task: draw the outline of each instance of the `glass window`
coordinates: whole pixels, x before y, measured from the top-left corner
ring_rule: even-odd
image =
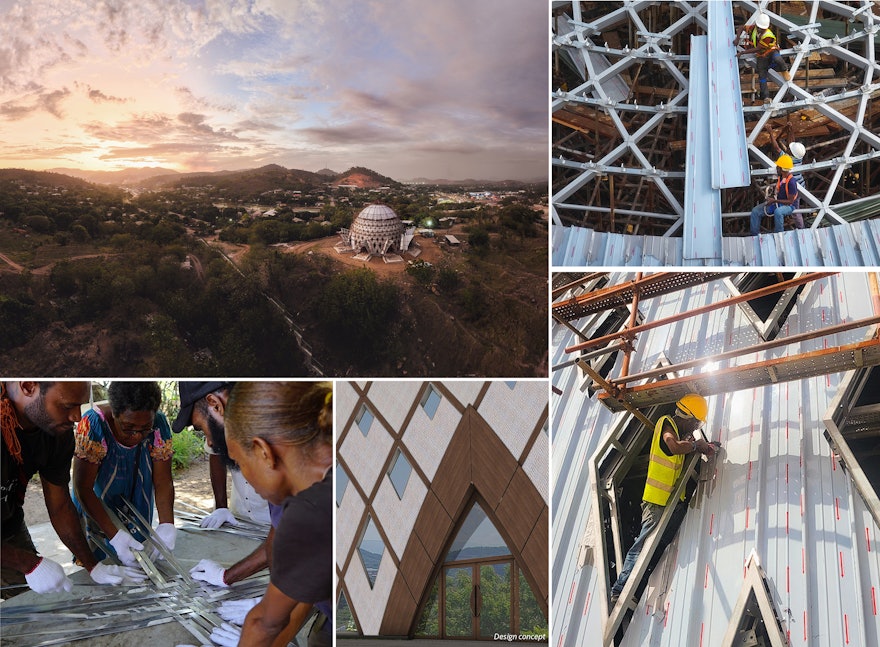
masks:
[[[449,562],[468,559],[503,556],[512,554],[498,531],[477,502],[475,503],[458,533],[450,548],[445,561]]]
[[[368,578],[371,588],[373,587],[384,553],[385,548],[384,544],[372,518],[368,516],[367,524],[358,547],[358,551],[364,568]]]
[[[346,598],[344,592],[340,594],[337,606],[335,624],[337,633],[357,633],[357,627]]]
[[[505,383],[508,387],[508,388],[512,390],[514,389],[516,385],[516,381],[505,381]]]
[[[421,399],[421,405],[430,419],[433,419],[441,400],[441,397],[439,393],[433,386],[429,384]]]
[[[519,590],[520,594],[519,603],[519,635],[542,636],[546,637],[548,633],[548,623],[529,584],[523,572],[519,569]]]
[[[336,501],[337,507],[340,506],[349,482],[349,477],[346,471],[337,462],[335,470],[336,480]]]
[[[412,467],[403,454],[400,449],[398,449],[394,460],[388,472],[389,477],[399,498],[402,499],[405,491],[412,471]]]
[[[435,581],[430,592],[427,603],[423,611],[418,625],[415,632],[416,636],[424,636],[435,637],[439,636],[439,629],[438,578]]]
[[[357,415],[355,421],[364,436],[367,436],[371,427],[374,417],[366,405],[362,405],[360,410]]]

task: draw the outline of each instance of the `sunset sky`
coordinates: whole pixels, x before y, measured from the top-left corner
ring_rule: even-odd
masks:
[[[57,167],[105,170],[157,165],[183,172],[251,168],[271,163],[311,171],[365,166],[396,179],[428,178],[538,179],[547,176],[548,101],[547,94],[548,7],[541,0],[95,0],[0,0],[0,166],[42,170]]]

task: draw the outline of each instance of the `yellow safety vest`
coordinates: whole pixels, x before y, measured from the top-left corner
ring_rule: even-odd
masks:
[[[668,421],[678,439],[679,433],[674,420],[671,416],[665,415],[656,422],[650,448],[647,478],[643,496],[644,501],[665,507],[684,464],[684,455],[677,455],[667,456],[660,447],[660,443],[664,422]],[[681,493],[681,500],[685,499],[685,492]]]
[[[757,27],[752,30],[751,39],[753,47],[760,47],[763,49],[757,55],[762,57],[766,56],[779,49],[778,47],[776,38],[771,29],[767,29],[759,36],[758,29]]]

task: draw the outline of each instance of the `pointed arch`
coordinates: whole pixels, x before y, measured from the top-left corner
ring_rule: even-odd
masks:
[[[473,407],[468,406],[450,442],[428,491],[401,559],[399,569],[387,602],[379,635],[413,635],[422,606],[427,603],[431,587],[441,567],[446,553],[475,498],[503,538],[533,591],[545,616],[548,610],[549,578],[547,554],[549,547],[549,517],[547,504],[518,461]]]

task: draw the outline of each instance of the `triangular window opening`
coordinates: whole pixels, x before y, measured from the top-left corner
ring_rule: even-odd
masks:
[[[371,588],[373,587],[378,573],[385,550],[385,545],[372,518],[368,516],[366,525],[360,541],[358,545],[358,552]]]
[[[740,647],[746,645],[766,647],[785,647],[788,643],[784,630],[780,623],[779,615],[772,601],[763,571],[753,555],[749,558],[744,584],[737,603],[733,610],[730,623],[721,647]]]
[[[843,380],[824,417],[826,429],[825,436],[841,465],[848,473],[876,523],[880,526],[880,460],[880,443],[876,442],[880,430],[880,368],[874,367],[850,372]]]
[[[335,630],[337,634],[358,634],[358,629],[344,592],[340,592],[340,595],[337,604],[335,622]]]
[[[777,337],[804,286],[801,285],[743,302],[738,305],[764,341],[770,341]],[[726,285],[734,296],[745,294],[795,278],[800,275],[793,273],[751,272],[724,279]]]
[[[444,561],[451,562],[476,559],[486,557],[497,557],[506,556],[512,554],[495,526],[485,513],[479,503],[475,502],[452,543]]]
[[[475,501],[452,541],[424,603],[413,635],[420,637],[484,639],[491,640],[498,634],[510,634],[547,636],[548,623],[522,570],[515,561],[503,537],[478,502]]]

